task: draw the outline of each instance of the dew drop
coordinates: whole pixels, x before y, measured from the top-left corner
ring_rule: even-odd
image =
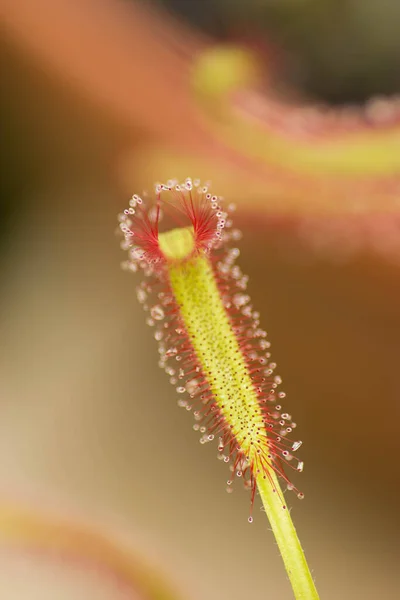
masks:
[[[250,299],[248,295],[242,294],[235,294],[233,297],[233,302],[237,307],[241,307],[247,304],[247,303]]]
[[[302,445],[302,441],[298,440],[300,441],[295,441],[292,446],[292,449],[293,451],[297,451],[301,446]]]
[[[180,393],[184,393],[186,391],[185,387],[181,386],[178,386],[176,389],[177,392]]]
[[[164,311],[160,305],[156,305],[152,307],[150,311],[151,316],[153,319],[158,321],[163,319],[165,315],[164,312]]]
[[[199,386],[199,383],[197,379],[192,379],[186,383],[186,389],[190,395],[194,395],[197,390]]]
[[[301,500],[302,499],[304,499],[304,493],[300,492],[297,494],[297,498]]]
[[[136,246],[132,248],[131,249],[129,253],[131,258],[138,261],[143,260],[145,253],[143,249],[137,246]]]
[[[146,301],[147,297],[147,295],[145,291],[141,288],[138,288],[136,292],[138,301],[142,304]]]
[[[302,472],[303,472],[304,464],[304,462],[302,461],[300,461],[297,466],[297,471]]]
[[[168,349],[165,354],[167,356],[165,357],[170,357],[178,355],[177,354],[177,349],[176,347],[172,347]]]
[[[248,522],[251,523],[253,523],[253,517],[251,516],[248,517]]]

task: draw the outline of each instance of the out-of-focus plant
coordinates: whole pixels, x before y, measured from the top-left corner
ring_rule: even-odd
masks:
[[[397,97],[371,98],[363,107],[351,106],[337,108],[301,98],[297,88],[276,85],[272,54],[263,48],[262,53],[235,48],[215,48],[214,40],[171,16],[151,9],[151,3],[83,0],[76,2],[42,0],[41,9],[27,0],[2,0],[3,28],[9,40],[19,45],[52,76],[74,88],[84,97],[123,127],[125,138],[115,163],[130,189],[133,181],[144,188],[158,177],[167,178],[173,172],[181,179],[189,172],[212,179],[222,193],[241,200],[241,208],[258,219],[276,214],[307,221],[307,226],[301,229],[313,236],[313,227],[329,225],[328,218],[340,231],[344,216],[351,225],[351,236],[358,236],[361,244],[373,239],[375,249],[379,249],[379,240],[390,238],[396,255],[392,222],[399,220],[400,170],[400,121]],[[306,2],[296,8],[311,11],[314,3]],[[130,133],[132,137],[130,150],[125,144]],[[240,31],[240,26],[232,20],[232,27]],[[288,15],[293,3],[286,3]]]
[[[134,551],[116,534],[88,523],[79,518],[59,514],[52,508],[43,509],[43,504],[39,507],[36,503],[22,504],[15,500],[3,498],[0,502],[0,546],[21,555],[31,557],[34,562],[37,553],[43,559],[48,558],[50,569],[55,560],[66,565],[81,564],[84,571],[94,567],[106,578],[110,578],[137,600],[178,600],[178,596],[155,568],[149,565],[138,553]]]

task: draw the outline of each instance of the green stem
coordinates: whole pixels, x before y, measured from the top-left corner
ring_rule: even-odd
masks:
[[[318,600],[319,596],[312,578],[307,562],[288,509],[282,503],[283,495],[275,475],[272,471],[270,474],[271,480],[261,477],[257,478],[257,486],[268,518],[283,559],[287,573],[289,577],[296,600]]]

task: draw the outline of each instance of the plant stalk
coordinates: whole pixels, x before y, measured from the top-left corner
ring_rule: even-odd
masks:
[[[281,554],[296,600],[318,600],[319,596],[317,591],[309,568],[288,508],[283,508],[283,495],[277,478],[274,472],[270,471],[270,479],[265,479],[261,476],[257,478],[257,484],[260,496]]]

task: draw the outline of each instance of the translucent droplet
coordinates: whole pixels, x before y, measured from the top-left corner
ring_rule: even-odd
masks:
[[[302,461],[300,461],[297,466],[297,471],[302,472],[303,472],[304,464],[304,462]]]
[[[184,393],[186,391],[185,387],[181,386],[178,386],[176,389],[177,392],[180,393]]]
[[[131,258],[138,261],[142,260],[144,257],[145,252],[144,251],[142,248],[136,246],[136,247],[131,248],[130,252],[129,253]]]
[[[248,517],[248,522],[251,523],[253,523],[253,517],[251,516]]]
[[[168,349],[165,354],[167,358],[168,357],[176,356],[178,351],[176,347],[172,347]]]
[[[160,305],[156,305],[152,307],[150,311],[151,317],[156,320],[162,320],[164,317],[165,316],[164,311]]]
[[[189,380],[186,384],[186,389],[188,393],[189,393],[191,397],[194,397],[200,385],[198,380],[196,379],[191,379],[193,380]]]
[[[231,233],[233,241],[237,241],[241,239],[242,237],[242,232],[240,230],[236,229],[234,231],[233,229]]]
[[[304,499],[304,493],[300,492],[297,494],[298,499]]]
[[[241,307],[247,304],[247,303],[250,299],[248,295],[242,294],[235,294],[233,297],[233,302],[237,307]]]
[[[292,450],[295,451],[296,451],[301,447],[302,443],[302,441],[295,441],[292,446]]]
[[[138,288],[136,292],[138,301],[143,304],[146,300],[147,299],[147,295],[145,291],[141,288]]]

